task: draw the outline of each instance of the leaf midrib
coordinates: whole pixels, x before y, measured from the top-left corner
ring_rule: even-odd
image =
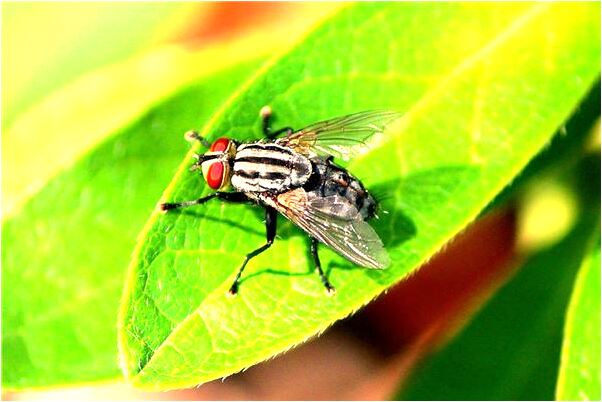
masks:
[[[543,11],[550,6],[546,3],[536,3],[524,12],[516,19],[470,56],[461,61],[429,89],[424,94],[407,112],[393,128],[397,135],[390,137],[388,141],[397,139],[404,127],[408,126],[426,110],[438,94],[442,93],[458,76],[475,65],[511,37]],[[202,134],[206,135],[228,108],[232,104],[240,97],[242,93],[256,81],[286,54],[295,48],[292,46],[263,67],[234,93],[232,97],[215,113],[213,117],[204,127]],[[153,362],[156,356],[161,353],[162,349],[173,344],[169,339],[195,315],[199,316],[204,323],[204,318],[200,313],[204,304],[215,291],[208,293],[198,307],[184,319],[174,327],[169,336],[153,351],[153,355],[144,365],[140,366],[136,376],[143,372],[145,367]],[[181,174],[188,169],[188,158],[186,158],[179,168],[173,180],[165,191],[164,196],[171,193]],[[251,357],[240,365],[246,367],[254,363],[255,359]],[[318,326],[318,332],[322,332],[333,323]],[[497,185],[489,194],[490,198],[498,192]],[[353,164],[364,159],[365,155],[354,159]],[[187,156],[191,156],[197,150],[194,146]],[[433,252],[439,249],[441,245],[436,243]],[[154,219],[148,220],[154,223],[159,213],[155,213]],[[291,348],[305,340],[301,340],[297,343],[290,345]],[[512,172],[518,172],[521,167],[516,167]],[[149,225],[145,230],[145,233],[153,226]],[[471,217],[465,223],[470,221],[475,217]],[[451,232],[456,232],[454,227]],[[382,140],[381,144],[386,141]]]

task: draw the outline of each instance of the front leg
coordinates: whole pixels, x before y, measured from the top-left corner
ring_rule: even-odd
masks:
[[[272,115],[272,110],[270,106],[264,106],[260,111],[260,115],[262,119],[262,129],[265,136],[269,139],[273,139],[280,134],[286,132],[288,136],[294,131],[291,127],[285,127],[272,132],[270,125],[270,119]]]
[[[166,203],[162,203],[159,208],[163,211],[167,211],[173,209],[186,207],[203,204],[208,201],[214,198],[217,198],[224,201],[236,203],[246,202],[250,201],[247,196],[243,193],[237,192],[216,192],[204,197],[195,200],[176,202]]]
[[[277,225],[277,211],[270,207],[265,207],[266,242],[264,245],[247,254],[244,261],[237,274],[234,281],[229,290],[229,294],[233,296],[237,294],[241,275],[250,259],[260,254],[269,248],[273,243],[276,235]]]

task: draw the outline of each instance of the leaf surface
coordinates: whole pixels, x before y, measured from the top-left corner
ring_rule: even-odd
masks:
[[[146,224],[130,266],[119,325],[121,359],[126,375],[138,386],[156,389],[185,387],[230,374],[283,351],[317,333],[356,310],[417,267],[471,221],[549,140],[594,82],[599,70],[598,6],[593,4],[401,4],[358,4],[347,7],[257,74],[206,125],[203,132],[211,139],[224,135],[246,140],[259,137],[259,107],[269,103],[277,114],[276,125],[298,128],[323,119],[369,109],[393,109],[405,114],[370,151],[347,166],[374,192],[384,194],[382,219],[372,222],[394,261],[389,269],[376,272],[355,267],[323,247],[320,256],[338,293],[327,298],[310,262],[306,239],[301,231],[281,219],[278,239],[269,251],[252,260],[244,274],[238,298],[230,299],[225,295],[245,254],[265,242],[261,210],[242,205],[237,206],[214,203],[166,214],[155,213]],[[209,192],[199,176],[188,172],[190,153],[164,194],[163,201],[195,199]]]

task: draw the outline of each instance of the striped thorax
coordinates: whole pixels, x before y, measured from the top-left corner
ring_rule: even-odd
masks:
[[[231,183],[236,190],[243,192],[264,192],[279,193],[289,189],[299,187],[306,183],[312,172],[312,165],[308,158],[288,148],[272,143],[258,143],[241,144],[238,148],[233,163]]]

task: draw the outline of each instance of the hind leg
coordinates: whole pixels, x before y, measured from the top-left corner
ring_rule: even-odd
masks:
[[[336,292],[335,288],[331,285],[326,276],[321,266],[317,250],[318,246],[318,242],[315,238],[311,237],[311,243],[310,248],[314,261],[316,267],[316,271],[320,277],[321,280],[328,294],[331,295]]]

